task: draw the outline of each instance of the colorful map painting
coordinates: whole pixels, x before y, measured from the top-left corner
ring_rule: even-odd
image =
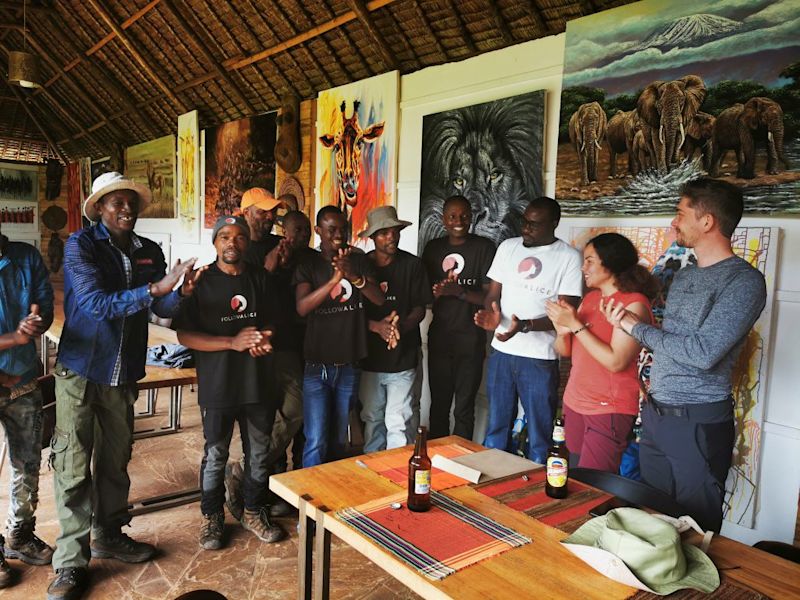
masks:
[[[737,525],[752,528],[757,511],[762,427],[768,367],[767,360],[771,336],[772,308],[774,295],[779,227],[737,227],[732,240],[732,247],[735,253],[746,260],[765,275],[767,288],[767,300],[765,308],[748,336],[734,370],[733,379],[733,393],[736,400],[736,438],[732,465],[726,485],[725,519]],[[664,271],[664,255],[672,255],[681,266],[689,263],[692,252],[674,244],[674,235],[670,227],[576,227],[571,229],[571,243],[581,249],[592,237],[605,232],[617,232],[631,239],[640,251],[640,262],[651,270]]]

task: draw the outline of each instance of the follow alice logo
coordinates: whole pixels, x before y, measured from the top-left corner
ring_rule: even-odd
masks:
[[[238,313],[243,313],[246,309],[248,304],[246,299],[244,296],[237,294],[231,298],[230,305],[232,309]]]
[[[341,303],[344,303],[348,301],[352,295],[352,284],[346,279],[342,279],[334,286],[330,293],[331,298]]]

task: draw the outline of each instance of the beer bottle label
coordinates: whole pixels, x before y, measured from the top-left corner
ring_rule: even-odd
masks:
[[[547,459],[546,471],[547,481],[550,486],[559,488],[565,486],[567,482],[568,472],[568,464],[566,459],[559,457],[552,457],[552,456]]]
[[[415,475],[414,494],[427,494],[430,492],[431,476],[431,470],[416,470]]]
[[[565,432],[563,426],[555,426],[553,432],[553,441],[559,443],[563,443],[565,440]]]

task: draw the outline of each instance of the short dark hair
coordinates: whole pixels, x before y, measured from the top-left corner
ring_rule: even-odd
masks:
[[[560,221],[561,213],[561,209],[559,204],[555,199],[545,196],[540,196],[530,201],[526,209],[528,208],[539,209],[544,209],[550,211],[551,219],[555,222]]]
[[[284,215],[282,219],[284,224],[290,221],[297,219],[309,221],[308,217],[302,211],[296,210],[291,210]]]
[[[691,207],[701,216],[711,214],[717,223],[720,231],[725,237],[731,238],[743,214],[743,194],[739,187],[729,182],[708,178],[700,178],[684,184],[680,190],[681,197],[686,197],[689,201]]]
[[[319,209],[316,216],[316,225],[321,226],[322,221],[326,218],[331,215],[343,215],[343,211],[334,205],[326,205]]]
[[[443,207],[443,212],[450,204],[458,202],[465,204],[471,211],[472,207],[470,202],[467,198],[462,195],[454,195],[447,198],[444,202]]]

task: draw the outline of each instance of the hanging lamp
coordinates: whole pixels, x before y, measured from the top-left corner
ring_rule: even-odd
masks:
[[[27,1],[25,0],[23,4],[23,51],[10,51],[8,54],[9,58],[8,67],[8,82],[14,84],[27,88],[35,88],[41,86],[40,70],[40,62],[39,57],[26,51],[27,47],[27,34],[26,7]]]

